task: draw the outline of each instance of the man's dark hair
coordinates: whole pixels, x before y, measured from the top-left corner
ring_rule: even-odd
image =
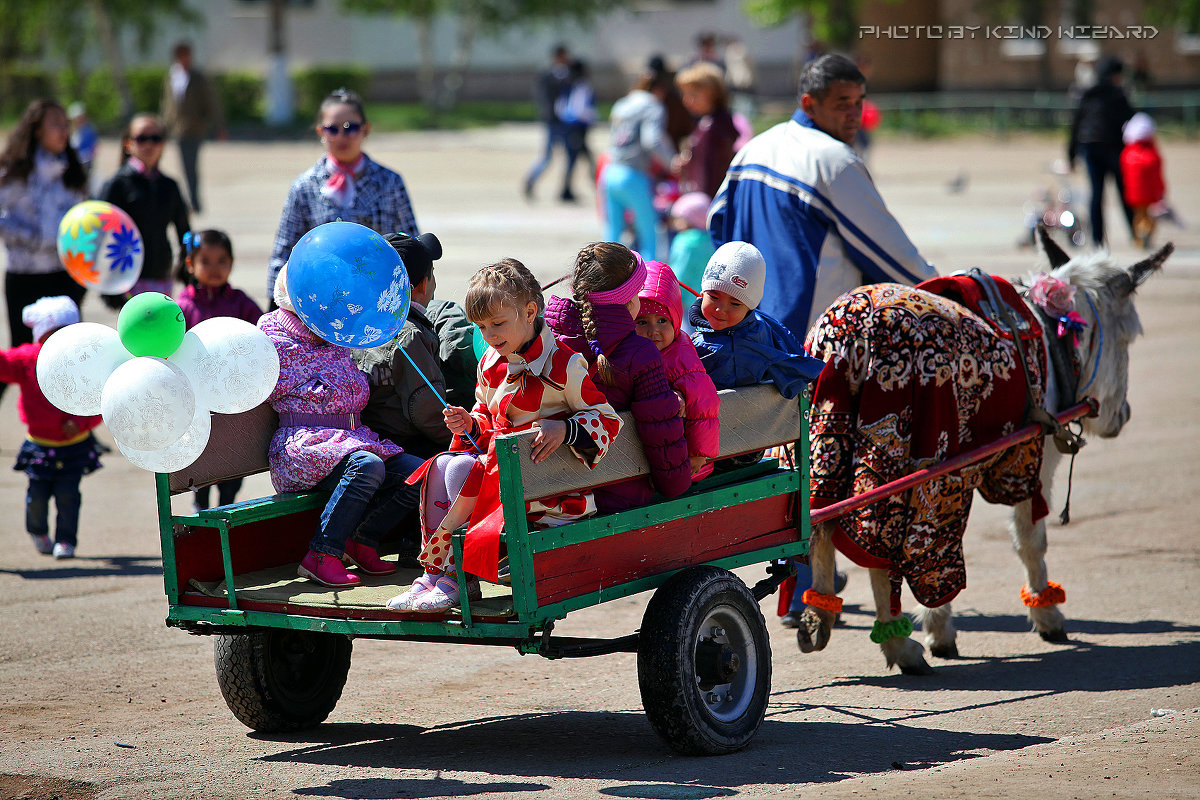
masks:
[[[839,54],[826,54],[808,63],[801,72],[798,82],[798,96],[808,94],[819,100],[824,98],[834,83],[841,81],[865,85],[866,79],[854,62]]]
[[[551,57],[556,60],[560,60],[566,58],[569,54],[569,48],[564,43],[559,43],[554,45],[551,51]]]
[[[186,40],[181,40],[176,42],[172,49],[172,54],[174,58],[178,58],[184,54],[192,54],[192,47],[190,42]]]

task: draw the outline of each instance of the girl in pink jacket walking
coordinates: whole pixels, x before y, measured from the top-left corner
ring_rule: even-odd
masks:
[[[712,461],[719,455],[719,400],[715,386],[702,365],[694,345],[688,336],[681,334],[682,302],[679,283],[673,271],[666,263],[648,260],[646,281],[639,294],[640,308],[635,321],[637,333],[653,342],[660,352],[670,386],[680,397],[693,482],[701,480],[713,471]]]

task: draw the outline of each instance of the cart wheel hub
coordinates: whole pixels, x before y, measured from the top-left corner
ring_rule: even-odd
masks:
[[[708,640],[697,644],[696,664],[697,674],[702,685],[717,685],[729,683],[741,668],[741,657],[727,644],[719,643]]]

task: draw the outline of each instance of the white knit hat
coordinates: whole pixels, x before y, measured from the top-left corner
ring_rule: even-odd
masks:
[[[287,275],[287,264],[286,262],[277,275],[273,291],[273,298],[275,305],[295,314],[295,309],[289,294],[286,281]]]
[[[1153,138],[1155,133],[1155,124],[1153,118],[1144,112],[1137,112],[1123,126],[1123,140],[1126,145]]]
[[[721,245],[710,258],[704,272],[702,280],[702,291],[720,291],[730,295],[752,310],[757,308],[763,297],[766,272],[766,264],[761,252],[749,242],[733,241]]]
[[[22,321],[33,330],[33,338],[35,342],[40,340],[45,333],[80,322],[80,312],[75,302],[69,296],[51,296],[41,298],[34,303],[24,307],[22,311]]]

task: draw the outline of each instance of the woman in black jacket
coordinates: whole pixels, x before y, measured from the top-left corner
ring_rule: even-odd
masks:
[[[176,245],[183,252],[183,237],[190,229],[188,209],[175,180],[162,174],[158,167],[164,150],[165,128],[158,116],[139,113],[130,122],[123,137],[121,168],[102,187],[98,199],[109,202],[127,212],[140,230],[145,249],[141,277],[126,296],[105,296],[105,303],[118,308],[131,296],[148,291],[157,291],[169,295],[173,293],[172,270],[174,253],[167,226],[174,225]]]
[[[1097,67],[1097,83],[1083,94],[1074,115],[1068,149],[1068,160],[1073,170],[1077,155],[1083,158],[1091,186],[1090,219],[1092,240],[1098,247],[1105,244],[1105,228],[1103,216],[1103,193],[1106,176],[1113,176],[1126,218],[1132,232],[1132,209],[1124,202],[1124,192],[1119,160],[1123,145],[1122,127],[1134,113],[1120,85],[1123,63],[1118,57],[1109,57],[1102,60]]]

